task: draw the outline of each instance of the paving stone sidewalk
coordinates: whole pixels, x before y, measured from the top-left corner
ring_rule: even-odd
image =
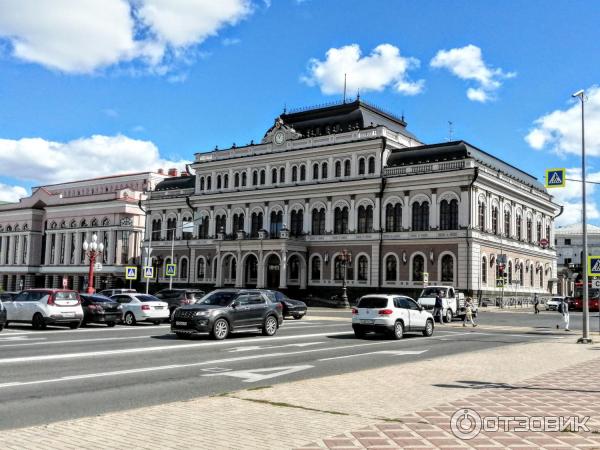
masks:
[[[595,375],[600,372],[600,358],[565,368],[515,384],[479,384],[474,382],[456,383],[455,387],[465,392],[465,399],[446,403],[397,418],[393,423],[382,423],[355,429],[346,433],[335,435],[301,447],[302,450],[399,449],[436,449],[473,448],[481,450],[490,449],[541,449],[545,450],[572,449],[600,449],[600,389],[595,384]],[[475,412],[481,417],[567,417],[590,418],[585,424],[590,431],[576,431],[569,426],[563,431],[537,431],[542,429],[541,421],[529,422],[534,430],[523,431],[517,429],[525,423],[508,419],[498,422],[492,419],[491,424],[498,424],[498,431],[482,431],[469,440],[460,439],[453,434],[451,427],[451,419],[458,410],[462,413],[467,409]]]

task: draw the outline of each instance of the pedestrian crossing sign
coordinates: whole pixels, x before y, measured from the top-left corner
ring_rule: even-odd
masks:
[[[500,277],[496,279],[496,287],[504,287],[505,285],[505,279],[504,277]]]
[[[546,169],[546,182],[545,187],[550,188],[565,187],[566,177],[566,168],[561,168],[557,169]]]
[[[600,256],[588,256],[588,262],[587,267],[589,276],[600,276]]]
[[[154,267],[150,266],[145,266],[144,269],[144,278],[149,279],[154,278]]]
[[[173,277],[177,276],[176,275],[176,264],[167,264],[166,267],[166,273],[165,271],[166,276]]]
[[[125,276],[126,280],[136,280],[137,278],[137,267],[135,266],[127,266],[126,268],[126,272]]]

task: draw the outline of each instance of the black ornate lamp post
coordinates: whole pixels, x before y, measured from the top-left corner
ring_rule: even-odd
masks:
[[[347,294],[347,268],[351,266],[352,260],[352,253],[344,248],[340,255],[340,261],[342,265],[343,272],[342,283],[343,281],[342,288],[342,307],[346,308],[350,307]]]

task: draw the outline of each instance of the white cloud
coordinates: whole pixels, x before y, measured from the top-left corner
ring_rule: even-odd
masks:
[[[567,180],[565,187],[561,188],[550,189],[549,192],[554,196],[554,200],[559,204],[564,206],[563,214],[556,219],[556,224],[560,226],[576,223],[581,223],[582,219],[582,183],[574,181]],[[587,193],[586,205],[587,219],[592,220],[600,218],[600,209],[594,198],[594,194],[596,191],[596,185],[588,183],[586,189]],[[567,179],[581,180],[581,168],[567,168]],[[600,172],[591,172],[586,175],[586,180],[591,181],[600,182]]]
[[[419,67],[419,61],[414,58],[401,56],[399,49],[391,44],[382,44],[377,46],[370,55],[362,57],[358,43],[338,48],[330,48],[326,53],[326,58],[322,61],[314,58],[309,61],[308,75],[300,79],[311,86],[319,86],[322,93],[329,95],[342,93],[344,86],[344,74],[347,74],[347,92],[354,94],[357,90],[366,91],[381,91],[389,87],[400,93],[407,95],[415,95],[423,91],[424,80],[414,82],[407,79],[407,71]]]
[[[515,77],[515,72],[505,72],[499,68],[492,68],[486,65],[483,59],[481,49],[473,44],[460,48],[455,48],[448,50],[440,50],[430,62],[431,67],[438,68],[444,68],[448,70],[453,74],[461,79],[474,82],[476,87],[470,87],[467,91],[467,96],[471,101],[486,102],[495,98],[496,91],[501,87],[503,79]]]
[[[537,150],[548,148],[560,155],[570,154],[581,155],[581,107],[579,99],[572,99],[570,106],[563,110],[558,109],[535,120],[535,125],[528,134],[525,139],[530,146]],[[593,86],[586,90],[585,114],[586,154],[593,156],[600,156],[600,86]]]
[[[24,187],[18,186],[13,186],[0,183],[0,202],[7,202],[16,203],[20,199],[29,195],[27,191]]]
[[[112,136],[94,135],[64,143],[49,141],[39,138],[25,138],[17,140],[0,139],[0,165],[3,176],[39,184],[47,184],[131,172],[138,172],[146,170],[156,170],[162,167],[176,167],[181,169],[190,161],[180,160],[173,161],[164,159],[160,156],[158,148],[151,141],[137,140],[121,135]]]
[[[222,44],[225,46],[232,46],[241,43],[241,39],[237,38],[225,38],[222,40]]]
[[[252,12],[251,0],[126,0],[55,0],[51,1],[29,0],[0,1],[0,38],[6,39],[12,45],[12,54],[17,58],[67,73],[92,73],[102,68],[136,60],[142,61],[156,73],[164,73],[172,62],[184,57],[189,48],[201,43],[224,27],[236,24]]]

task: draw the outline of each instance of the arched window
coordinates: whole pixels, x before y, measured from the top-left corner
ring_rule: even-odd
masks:
[[[292,236],[301,236],[303,232],[303,210],[294,210],[291,214],[290,228],[290,232]]]
[[[313,178],[314,180],[318,180],[319,178],[319,167],[318,163],[314,163],[316,164],[313,164]]]
[[[237,188],[239,187],[240,183],[240,178],[239,173],[235,173],[234,178],[234,187]]]
[[[483,258],[482,256],[481,269],[481,281],[483,285],[487,284],[487,260],[485,256]]]
[[[253,186],[257,186],[258,184],[258,171],[254,170],[252,174],[252,184]]]
[[[182,258],[180,262],[179,278],[182,279],[187,280],[189,275],[188,270],[188,259],[186,258]]]
[[[527,226],[527,240],[529,243],[533,242],[532,231],[532,221],[529,217],[527,220],[526,228]]]
[[[540,273],[539,286],[542,290],[544,286],[544,272],[542,267],[540,267]]]
[[[396,257],[392,256],[394,255],[389,255],[386,259],[385,265],[386,269],[386,281],[390,282],[393,281],[397,281],[397,262]]]
[[[285,183],[286,181],[286,172],[284,167],[281,167],[279,173],[279,179],[280,183]]]
[[[239,231],[243,231],[244,229],[244,215],[245,214],[242,213],[238,214],[234,214],[233,217],[233,232],[236,233]]]
[[[370,174],[374,174],[375,172],[375,159],[372,155],[368,160],[368,173]]]
[[[247,173],[244,171],[242,174],[242,187],[246,187],[247,183]]]
[[[492,206],[492,233],[497,235],[499,230],[498,225],[498,209],[496,206]]]
[[[221,175],[218,175],[217,178],[217,189],[221,189],[222,185],[222,180]]]
[[[152,222],[152,232],[151,236],[153,241],[157,241],[160,240],[161,236],[162,220],[160,219],[154,219]]]
[[[258,237],[258,233],[263,227],[263,213],[261,212],[258,213],[254,212],[251,217],[251,237]]]
[[[305,165],[301,165],[300,168],[300,181],[305,181],[306,179],[306,167]]]
[[[299,258],[297,256],[293,256],[290,260],[288,264],[289,270],[289,279],[292,280],[296,280],[296,282],[299,278],[300,270]]]
[[[298,168],[295,166],[293,166],[292,171],[292,182],[297,182],[298,172]]]
[[[347,177],[351,176],[351,164],[350,160],[346,160],[344,163],[344,176]]]
[[[272,170],[272,184],[276,184],[277,182],[277,170],[278,169],[274,168]]]
[[[364,175],[365,173],[365,160],[364,158],[360,158],[359,161],[359,165],[358,174],[360,175]]]
[[[266,174],[264,169],[260,171],[260,185],[265,185],[266,181]]]
[[[545,237],[549,242],[550,240],[550,227],[548,224],[546,227],[546,233]]]
[[[203,191],[204,191],[205,187],[205,181],[204,177],[201,177],[200,180],[200,190]]]
[[[357,229],[358,233],[369,233],[373,231],[373,207],[370,205],[366,206],[362,205],[358,209],[358,225]]]
[[[516,236],[519,241],[522,240],[522,217],[519,215],[517,215],[516,220]]]
[[[485,230],[485,212],[486,208],[484,202],[479,202],[478,207],[478,223],[479,227],[481,230]]]
[[[208,238],[209,226],[209,220],[208,216],[204,216],[200,221],[198,227],[198,238],[201,239],[206,239]]]
[[[519,267],[519,280],[520,286],[523,286],[524,284],[524,267],[522,263],[521,263]]]
[[[320,210],[315,208],[312,212],[312,235],[321,235],[325,233],[325,209],[321,208]]]
[[[311,261],[311,280],[315,281],[319,281],[321,278],[321,261],[319,257],[318,256],[314,256]]]
[[[212,190],[211,178],[209,175],[206,179],[206,188],[208,191]]]
[[[537,242],[539,242],[541,240],[542,236],[542,226],[541,221],[537,221],[536,228],[537,238]]]
[[[412,270],[412,281],[423,281],[424,263],[424,259],[422,255],[417,255],[413,257]]]
[[[455,198],[449,202],[447,200],[443,200],[440,204],[440,230],[454,230],[458,229],[458,202]]]
[[[348,216],[349,212],[348,207],[336,207],[334,213],[334,234],[348,234]]]
[[[220,233],[220,232],[224,233],[226,229],[226,215],[218,215],[216,216],[215,225],[215,229],[216,233]]]
[[[197,273],[196,275],[197,281],[204,281],[206,270],[206,266],[204,258],[199,258],[197,262]]]
[[[342,168],[341,163],[340,161],[336,161],[335,166],[335,177],[338,178],[342,176]]]
[[[441,266],[441,282],[454,282],[454,259],[451,255],[447,254],[442,257]]]
[[[530,272],[530,286],[533,287],[534,287],[534,267],[535,266],[531,265],[529,270]]]
[[[171,240],[174,239],[177,226],[177,219],[175,218],[171,218],[167,220],[167,240]]]
[[[429,230],[429,203],[426,201],[421,202],[423,203],[414,202],[412,206],[412,231],[425,231]]]
[[[344,264],[342,261],[341,255],[340,257],[339,255],[335,257],[334,264],[334,279],[335,281],[339,281],[343,280],[344,272],[343,274],[344,268]]]
[[[390,203],[386,207],[386,231],[391,232],[402,231],[402,204],[398,203],[394,205]]]
[[[513,266],[512,261],[509,261],[508,264],[508,283],[509,285],[513,283]]]
[[[281,211],[276,212],[272,210],[270,217],[270,238],[278,238],[283,224],[283,212]]]
[[[368,276],[369,266],[367,257],[365,255],[361,255],[358,259],[358,270],[357,277],[358,281],[366,281],[368,280]]]
[[[225,174],[223,178],[223,185],[225,189],[228,189],[229,187],[229,179],[227,174]]]
[[[322,165],[321,170],[321,178],[323,179],[327,179],[328,175],[328,167],[326,162],[325,161]]]
[[[511,234],[511,215],[510,211],[506,210],[504,214],[504,235],[508,238]]]
[[[193,222],[191,217],[189,216],[184,216],[182,220],[182,237],[184,240],[188,240],[193,238]]]

